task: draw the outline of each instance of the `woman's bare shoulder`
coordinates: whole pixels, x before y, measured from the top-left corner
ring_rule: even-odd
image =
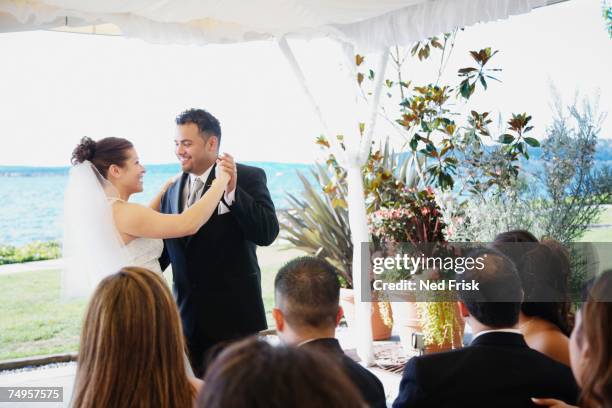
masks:
[[[570,362],[569,355],[569,340],[567,336],[562,333],[559,329],[547,328],[546,329],[535,331],[526,336],[526,341],[530,347],[560,362],[569,366]]]

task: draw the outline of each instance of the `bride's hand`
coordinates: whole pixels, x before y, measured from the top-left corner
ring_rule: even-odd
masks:
[[[167,191],[168,188],[180,178],[181,174],[177,174],[166,181],[163,186],[160,192],[163,194]]]
[[[223,159],[217,159],[216,174],[216,179],[217,179],[224,184],[228,184],[231,179],[231,175],[227,169],[222,165]]]

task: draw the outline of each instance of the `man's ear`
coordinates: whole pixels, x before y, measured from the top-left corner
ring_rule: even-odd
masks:
[[[284,329],[284,317],[281,310],[277,308],[273,308],[272,311],[272,315],[275,322],[276,328],[277,331],[282,332]]]
[[[338,307],[338,311],[336,317],[336,327],[339,325],[340,321],[344,314],[344,312],[342,306],[339,305]]]
[[[216,135],[209,134],[208,138],[206,140],[206,144],[209,150],[218,152],[219,150],[219,139]]]
[[[469,311],[467,307],[463,302],[459,301],[457,302],[459,309],[460,313],[462,317],[467,318],[469,315]]]

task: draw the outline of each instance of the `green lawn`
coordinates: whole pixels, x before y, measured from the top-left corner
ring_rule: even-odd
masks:
[[[580,240],[582,242],[612,242],[612,228],[594,228],[587,231]]]
[[[84,301],[64,303],[60,301],[60,271],[41,271],[18,273],[0,276],[0,360],[29,356],[75,351],[77,346],[82,316],[85,305]]]
[[[0,361],[8,359],[37,355],[72,352],[77,350],[83,313],[85,308],[85,301],[65,302],[60,301],[60,270],[51,270],[0,275]],[[263,248],[258,251],[262,268],[262,287],[269,327],[274,327],[271,316],[271,309],[274,303],[273,294],[274,277],[278,269],[288,260],[299,254],[297,251],[281,251],[277,248]],[[166,278],[171,281],[171,275],[166,272]]]
[[[612,206],[608,207],[606,207],[602,212],[598,218],[594,223],[599,224],[612,224]]]

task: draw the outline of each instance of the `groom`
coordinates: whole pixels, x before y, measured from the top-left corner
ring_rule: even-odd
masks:
[[[232,156],[224,155],[221,165],[230,170],[232,176],[224,196],[209,221],[193,236],[165,240],[164,254],[161,261],[163,270],[171,262],[173,272],[174,292],[178,305],[192,365],[197,376],[201,377],[204,373],[204,361],[207,351],[216,344],[250,335],[267,328],[265,313],[261,293],[260,273],[256,253],[256,245],[265,246],[270,245],[278,235],[279,227],[273,203],[266,185],[266,177],[263,169],[234,163]],[[214,116],[202,109],[191,109],[182,113],[176,118],[177,130],[175,142],[175,151],[183,171],[182,177],[168,188],[161,201],[161,212],[171,214],[180,213],[202,195],[214,180],[221,136],[220,123]]]

